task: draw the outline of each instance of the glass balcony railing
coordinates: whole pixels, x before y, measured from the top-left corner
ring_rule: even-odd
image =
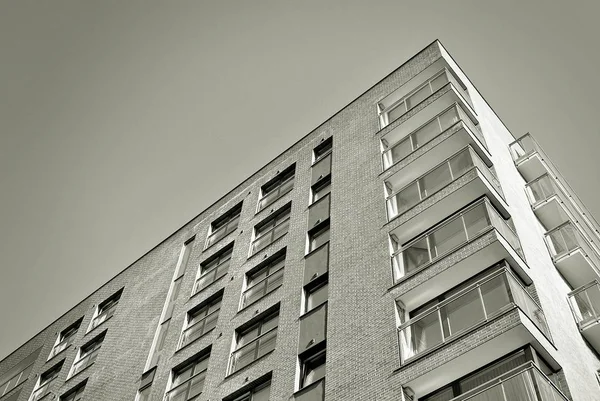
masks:
[[[466,91],[458,81],[448,69],[443,69],[426,82],[421,85],[398,101],[386,108],[381,102],[378,106],[380,110],[380,124],[382,128],[388,125],[419,104],[437,91],[449,84],[464,98],[465,102],[472,106],[470,97]]]
[[[479,127],[473,123],[471,119],[456,102],[454,105],[447,109],[431,120],[426,123],[406,137],[385,149],[382,154],[384,167],[386,169],[408,156],[421,147],[461,122],[470,130],[487,149],[487,146]]]
[[[538,152],[538,146],[534,139],[528,134],[515,141],[509,145],[510,152],[514,162],[518,163],[518,162],[527,157],[537,152]]]
[[[431,229],[399,249],[392,256],[392,262],[394,277],[396,281],[405,276],[421,270],[478,237],[483,233],[493,229],[497,230],[502,236],[520,256],[524,258],[520,242],[510,220],[504,220],[487,199],[453,216],[444,223]]]
[[[452,399],[451,401],[569,401],[564,395],[548,377],[532,362],[528,362],[494,379],[475,388],[470,391]]]
[[[549,332],[544,314],[541,308],[515,276],[508,269],[504,268],[487,276],[448,299],[402,324],[398,330],[400,349],[400,356],[403,363],[461,336],[467,333],[479,324],[487,321],[515,307],[519,307],[549,339]]]
[[[552,257],[556,259],[575,250],[575,249],[580,248],[583,240],[577,228],[572,225],[570,221],[569,221],[549,231],[545,235],[545,239]]]
[[[498,193],[502,195],[500,184],[495,175],[493,167],[488,167],[474,150],[469,146],[459,152],[422,176],[399,190],[391,193],[387,198],[386,202],[387,204],[388,218],[390,220],[402,214],[422,201],[426,198],[432,195],[471,170],[476,169],[481,172],[496,189]]]
[[[544,201],[550,198],[555,195],[560,194],[559,189],[556,185],[554,180],[547,174],[545,174],[540,177],[526,184],[526,192],[529,199],[531,205],[535,206]]]
[[[578,326],[582,330],[589,326],[600,322],[600,285],[598,281],[594,281],[575,290],[569,294],[569,302]]]

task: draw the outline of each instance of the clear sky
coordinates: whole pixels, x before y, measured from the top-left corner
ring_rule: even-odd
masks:
[[[558,2],[544,0],[514,1],[222,1],[46,1],[4,0],[0,11],[0,360],[186,222],[435,39],[439,38],[516,137],[531,131],[594,215],[599,218],[600,131],[599,127],[600,57],[600,4],[597,0]]]

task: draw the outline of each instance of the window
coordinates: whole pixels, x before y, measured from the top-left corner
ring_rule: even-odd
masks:
[[[231,361],[230,374],[248,365],[257,359],[269,353],[275,349],[278,323],[278,312],[272,313],[247,327],[240,329],[236,332],[236,347],[231,356]]]
[[[187,313],[187,323],[184,329],[181,337],[180,348],[185,346],[194,341],[215,328],[217,323],[220,308],[222,299],[222,291],[216,297],[201,304]]]
[[[242,208],[242,203],[240,203],[211,223],[210,229],[205,246],[207,248],[237,229]]]
[[[87,380],[75,388],[67,393],[60,397],[60,401],[82,401],[83,399],[83,395],[85,388],[85,387]]]
[[[312,355],[301,360],[301,367],[300,388],[303,388],[324,378],[326,369],[326,350],[322,350]]]
[[[181,367],[173,370],[172,379],[170,387],[166,394],[165,401],[189,401],[197,399],[203,390],[209,358],[209,354],[204,353],[200,356],[196,357],[191,361],[186,363]]]
[[[5,395],[27,380],[30,374],[34,364],[42,348],[41,347],[37,349],[0,377],[0,397]]]
[[[49,393],[50,385],[55,378],[59,375],[63,365],[64,360],[59,363],[40,375],[35,387],[30,398],[30,401],[36,401],[41,399]]]
[[[254,227],[254,239],[251,246],[251,255],[265,248],[279,238],[287,234],[289,226],[289,221],[291,210],[291,202],[271,215],[265,220]]]
[[[48,360],[52,358],[56,355],[64,350],[71,345],[78,330],[80,326],[81,322],[83,318],[81,318],[58,334],[56,342],[49,355]]]
[[[278,253],[246,274],[246,290],[242,293],[241,309],[268,294],[278,288],[282,285],[283,279],[285,260],[285,249]]]
[[[315,203],[317,201],[321,199],[331,191],[331,175],[324,178],[311,187],[311,203]]]
[[[232,244],[224,248],[210,258],[200,264],[199,275],[194,286],[193,294],[197,293],[222,277],[225,276],[229,268],[231,258],[233,249],[233,242]]]
[[[75,375],[88,367],[94,363],[97,357],[106,333],[105,332],[85,345],[81,347],[75,360],[68,376],[69,378]]]
[[[90,323],[88,330],[88,332],[101,324],[113,316],[122,293],[122,290],[121,290],[115,294],[105,301],[98,305],[95,316]]]
[[[328,283],[325,281],[311,288],[311,287],[305,289],[305,313],[309,312],[316,307],[326,302],[328,298]]]
[[[329,137],[316,147],[314,148],[313,153],[313,164],[321,159],[330,153],[331,153],[332,149],[332,137]]]
[[[249,391],[237,397],[231,399],[227,398],[227,401],[269,401],[270,395],[270,381],[255,387]]]
[[[330,227],[329,220],[319,225],[308,233],[308,245],[307,254],[318,248],[329,241],[330,237]]]
[[[260,191],[261,195],[258,205],[257,212],[262,210],[292,190],[294,185],[295,163],[279,174],[274,178],[262,186]]]

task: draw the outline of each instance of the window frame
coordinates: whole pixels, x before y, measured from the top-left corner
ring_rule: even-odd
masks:
[[[226,397],[224,400],[233,401],[255,401],[254,398],[255,393],[267,387],[271,387],[271,379],[270,379],[266,381],[266,382],[258,384],[247,391],[244,392],[240,395],[233,398]],[[269,392],[270,394],[270,389]]]
[[[329,242],[331,233],[330,230],[330,219],[328,218],[320,223],[315,227],[311,228],[307,233],[307,243],[306,248],[305,255],[307,255]],[[327,240],[319,244],[319,243],[314,242],[319,238],[327,234]]]
[[[36,383],[29,398],[29,401],[36,401],[41,399],[46,396],[50,392],[49,387],[54,380],[60,375],[62,368],[64,364],[65,360],[64,359],[46,370],[37,378]],[[54,375],[48,379],[42,384],[42,380],[44,376],[50,374]],[[43,394],[40,394],[42,389],[44,390]]]
[[[186,314],[185,321],[178,346],[179,350],[198,340],[215,329],[218,322],[215,322],[215,326],[206,331],[206,319],[216,314],[217,321],[220,312],[223,295],[223,291],[220,291],[214,296],[191,309]],[[203,325],[201,334],[194,338],[189,340],[184,344],[185,333],[194,327],[198,326],[199,324]],[[203,312],[205,313],[201,319],[190,325],[190,321]],[[212,307],[218,304],[218,308],[212,311],[210,311]]]
[[[101,325],[114,316],[123,293],[123,288],[122,288],[116,292],[112,295],[97,305],[93,316],[87,329],[86,333],[88,333]]]
[[[236,330],[234,336],[234,345],[230,354],[230,361],[228,373],[230,375],[243,369],[250,365],[259,359],[269,354],[275,350],[275,346],[271,351],[259,356],[260,346],[259,340],[271,332],[275,332],[275,341],[277,340],[277,336],[279,324],[280,311],[279,308],[268,312],[248,324],[244,325]],[[254,348],[254,357],[251,361],[240,367],[235,367],[235,361],[234,356],[237,352],[246,347],[250,347],[251,343]],[[257,333],[255,337],[241,345],[240,343],[244,336],[257,328]],[[277,325],[265,331],[262,330],[265,324],[275,319],[277,319]]]
[[[164,400],[169,401],[169,394],[173,393],[174,391],[187,386],[185,401],[191,401],[197,399],[204,391],[204,387],[210,359],[210,351],[206,352],[203,352],[191,358],[187,361],[172,369],[169,382],[169,388],[165,393]],[[206,367],[200,371],[192,375],[188,378],[174,386],[173,385],[177,377],[187,370],[192,369],[192,374],[196,366],[206,360]],[[188,399],[192,381],[204,373],[204,380],[202,386],[202,390],[191,398]]]
[[[310,199],[310,206],[321,200],[331,193],[331,174],[329,174],[324,177],[311,186]],[[326,192],[324,192],[318,197],[315,196],[323,189],[326,189]]]
[[[239,226],[239,222],[241,218],[241,214],[243,206],[243,202],[240,202],[225,212],[210,223],[204,247],[205,250],[217,243],[233,232],[236,231]],[[216,235],[222,231],[225,233],[220,236]],[[229,226],[234,220],[236,221],[234,225]]]
[[[255,214],[260,212],[290,192],[294,189],[296,165],[296,163],[294,163],[277,174],[275,177],[268,181],[260,187],[259,197]],[[264,203],[261,202],[276,193],[277,196]],[[293,184],[288,187],[284,186],[290,182]]]
[[[83,320],[83,316],[76,321],[68,326],[64,329],[58,333],[57,337],[46,361],[48,361],[64,351],[72,345],[74,338],[78,332],[81,326]],[[65,343],[64,347],[60,349],[57,349],[64,343]],[[66,333],[70,331],[71,331],[67,337]]]
[[[82,400],[81,396],[82,396],[84,391],[87,384],[87,377],[83,382],[79,384],[72,389],[65,393],[59,397],[59,401],[78,401]],[[74,398],[78,396],[81,398]]]
[[[196,295],[229,273],[229,267],[232,258],[234,246],[234,241],[232,243],[224,247],[210,257],[201,262],[199,266],[197,276],[192,289],[192,296]],[[212,273],[216,276],[211,281],[200,288],[200,281]],[[220,266],[228,262],[230,263],[222,274],[217,277],[217,274]],[[216,264],[212,265],[216,260]]]
[[[284,270],[286,265],[287,248],[283,248],[283,249],[244,274],[244,286],[241,295],[240,304],[238,309],[241,310],[250,305],[260,300],[283,285]],[[265,283],[264,291],[262,295],[250,302],[246,302],[246,295],[249,291],[262,284]],[[281,283],[273,288],[269,289],[269,280],[270,278],[281,271]],[[249,286],[250,281],[252,276],[255,276],[264,271],[267,270],[267,275],[261,279]]]
[[[286,235],[289,231],[289,224],[291,217],[292,208],[292,203],[289,202],[266,218],[261,221],[254,226],[249,255],[251,256],[266,248],[280,238]],[[274,235],[276,228],[287,223],[288,227],[286,231],[275,238]],[[259,248],[255,248],[255,244],[260,240],[268,236],[270,236],[270,242]]]
[[[94,364],[97,357],[102,346],[104,340],[106,336],[106,331],[101,334],[97,336],[80,347],[74,360],[70,370],[66,379],[70,379],[88,368]],[[84,366],[81,368],[77,367],[83,365],[81,362],[85,359],[87,359]],[[93,358],[92,362],[88,361]]]
[[[300,359],[300,364],[299,391],[308,387],[322,380],[325,380],[326,374],[326,348],[323,348],[310,353],[311,354]],[[314,372],[316,367],[319,367],[322,366],[324,370],[323,372],[323,376],[313,380],[307,383],[308,376],[310,372]]]
[[[324,139],[316,146],[314,148],[312,152],[312,165],[316,164],[316,163],[324,158],[328,155],[332,153],[333,145],[333,137],[331,136]],[[324,152],[320,152],[324,148]],[[318,150],[320,153],[317,154]]]

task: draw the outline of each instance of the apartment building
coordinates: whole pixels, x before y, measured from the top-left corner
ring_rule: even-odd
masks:
[[[531,136],[511,134],[439,41],[435,41],[182,227],[0,362],[0,401],[122,401],[166,400],[171,401],[338,401],[345,400],[410,401],[532,401],[600,401],[600,253],[599,226]]]

